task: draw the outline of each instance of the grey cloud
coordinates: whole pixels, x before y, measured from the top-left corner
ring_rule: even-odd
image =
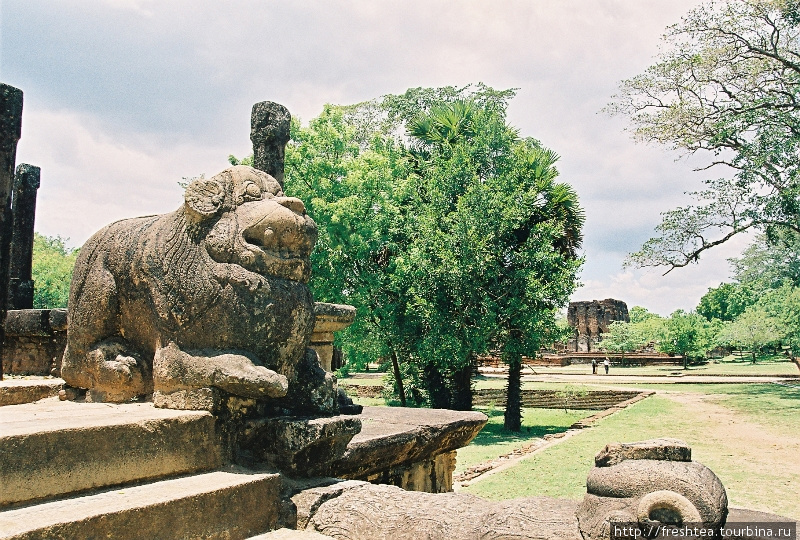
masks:
[[[703,177],[663,149],[634,145],[624,132],[625,120],[599,114],[621,79],[635,75],[650,63],[665,25],[675,22],[697,1],[641,2],[635,0],[458,2],[422,0],[392,1],[244,1],[230,4],[213,1],[86,0],[82,1],[6,0],[2,3],[0,79],[25,90],[26,102],[20,158],[44,166],[38,227],[47,234],[67,234],[78,244],[109,220],[170,209],[181,201],[175,182],[182,176],[212,174],[224,167],[227,154],[249,154],[249,112],[253,102],[269,99],[286,104],[293,114],[307,120],[319,113],[324,103],[353,103],[418,86],[458,85],[481,81],[497,88],[519,87],[508,118],[525,136],[534,136],[561,155],[561,178],[574,185],[587,211],[585,280],[612,282],[623,257],[651,235],[659,213],[685,201],[683,191],[700,188]]]

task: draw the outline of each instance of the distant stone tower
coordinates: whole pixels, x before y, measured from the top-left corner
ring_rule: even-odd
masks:
[[[589,352],[595,349],[601,338],[601,334],[608,331],[609,325],[615,321],[621,321],[630,322],[627,305],[624,301],[612,299],[570,302],[567,313],[567,319],[570,326],[575,330],[574,337],[569,341],[568,349],[578,352]]]

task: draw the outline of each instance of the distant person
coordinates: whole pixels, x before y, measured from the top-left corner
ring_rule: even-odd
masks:
[[[605,371],[606,376],[609,372],[610,363],[608,358],[606,358],[603,363]]]
[[[597,360],[593,358],[591,362],[592,368],[592,374],[596,374],[597,372]]]

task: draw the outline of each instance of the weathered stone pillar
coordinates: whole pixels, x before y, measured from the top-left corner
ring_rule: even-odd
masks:
[[[37,191],[40,185],[40,168],[26,164],[22,164],[17,167],[15,179],[12,205],[13,225],[10,266],[9,297],[8,305],[10,309],[33,309],[33,303],[34,283],[32,279],[32,258],[34,235],[34,226]]]
[[[333,354],[334,332],[347,328],[355,320],[356,310],[355,306],[315,302],[315,324],[311,338],[311,347],[316,351],[320,361],[320,365],[327,371],[331,371],[331,365]]]
[[[12,228],[11,204],[17,143],[21,136],[21,127],[23,100],[23,94],[21,90],[0,82],[0,380],[2,380],[2,373],[3,353],[2,344],[5,338],[5,322],[8,303],[8,290]]]
[[[273,176],[283,188],[284,180],[284,163],[285,147],[290,137],[290,126],[291,116],[287,108],[282,105],[272,102],[267,101],[256,103],[253,107],[251,117],[251,140],[253,144],[254,156],[254,168],[265,172]]]

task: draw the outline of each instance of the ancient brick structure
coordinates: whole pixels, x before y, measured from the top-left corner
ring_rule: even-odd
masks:
[[[283,188],[284,174],[284,163],[285,147],[290,137],[290,130],[291,116],[288,110],[282,105],[272,102],[266,101],[257,103],[253,106],[251,117],[251,140],[253,144],[254,154],[253,167],[273,176]]]
[[[574,337],[569,341],[568,349],[580,352],[588,352],[593,350],[601,339],[601,334],[608,331],[609,325],[614,321],[630,321],[626,302],[612,299],[570,302],[567,314],[568,323],[575,331]]]
[[[0,381],[3,377],[3,353],[2,344],[5,339],[5,324],[8,296],[8,288],[10,264],[10,254],[13,219],[11,209],[17,143],[21,136],[21,126],[23,99],[23,91],[0,82]]]
[[[33,309],[34,283],[32,276],[32,260],[34,236],[34,227],[37,191],[40,185],[40,168],[32,165],[22,164],[17,167],[16,172],[12,202],[12,213],[13,229],[10,262],[10,275],[8,299],[8,309],[17,310]]]
[[[65,309],[26,309],[22,310],[8,310],[5,328],[4,357],[5,373],[17,375],[59,375],[62,357],[66,343],[67,314]]]

